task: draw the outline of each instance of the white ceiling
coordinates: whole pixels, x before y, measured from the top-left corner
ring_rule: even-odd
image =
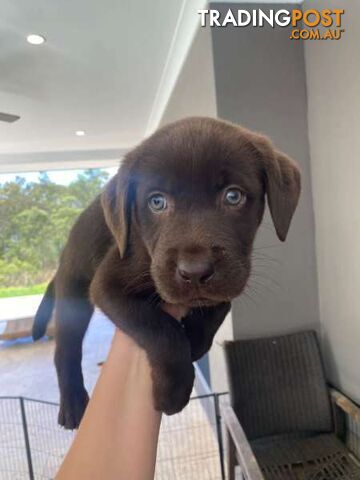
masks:
[[[115,165],[124,153],[156,128],[161,122],[199,27],[198,9],[207,8],[207,0],[0,0],[0,112],[21,115],[21,120],[11,124],[0,122],[0,172],[10,172],[43,169]],[[43,46],[31,46],[26,41],[26,36],[31,33],[43,34],[47,41]],[[84,130],[87,134],[81,138],[75,135],[76,130]],[[197,76],[196,69],[202,68],[200,61],[192,75]]]
[[[101,157],[108,160],[130,147],[144,136],[157,92],[183,6],[183,0],[136,0],[0,0],[0,111],[20,115],[22,119],[12,124],[0,123],[0,168],[10,170],[20,162],[35,164],[34,152],[56,152],[57,158],[70,160],[73,151],[81,150],[89,153],[89,158],[93,161]],[[32,46],[25,41],[28,33],[40,33],[48,39],[43,46]],[[86,130],[86,136],[78,138],[75,134],[75,130]]]

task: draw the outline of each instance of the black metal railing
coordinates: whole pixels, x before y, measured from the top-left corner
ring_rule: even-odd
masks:
[[[57,426],[58,405],[50,402],[21,397],[0,397],[0,480],[7,480],[48,480],[53,479],[76,433],[64,430]],[[180,413],[171,417],[164,416],[161,425],[158,448],[155,480],[167,480],[171,478],[180,478],[184,480],[225,480],[222,434],[219,401],[222,394],[209,394],[192,398],[186,408]]]

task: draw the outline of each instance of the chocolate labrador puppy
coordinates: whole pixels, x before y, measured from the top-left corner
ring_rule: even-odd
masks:
[[[267,138],[225,121],[196,117],[175,122],[162,128],[126,155],[117,173],[109,182],[102,193],[81,215],[72,229],[55,276],[49,285],[35,318],[33,336],[35,340],[43,336],[54,306],[56,314],[56,347],[55,360],[61,395],[59,424],[70,429],[78,427],[88,401],[81,368],[82,342],[95,304],[122,330],[132,337],[147,353],[152,368],[154,401],[157,409],[171,415],[179,411],[188,403],[194,380],[193,362],[205,354],[211,346],[214,336],[230,308],[230,301],[242,293],[250,274],[253,241],[263,215],[266,196],[278,237],[284,241],[300,194],[300,173],[294,162],[276,149]],[[188,313],[181,323],[161,309],[162,302],[189,307]]]

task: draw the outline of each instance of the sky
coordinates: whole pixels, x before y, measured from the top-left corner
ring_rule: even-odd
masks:
[[[76,179],[77,175],[83,172],[85,169],[73,169],[69,170],[48,171],[46,172],[52,182],[63,185],[67,185]],[[21,173],[21,172],[5,174],[0,174],[0,184],[15,180],[16,176],[20,176],[26,179],[27,182],[36,182],[39,180],[39,176],[40,172],[39,171],[35,172],[27,172]],[[101,169],[108,172],[111,176],[115,174],[118,168],[119,167],[110,167]]]

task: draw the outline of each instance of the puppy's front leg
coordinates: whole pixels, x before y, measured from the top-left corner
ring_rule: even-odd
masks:
[[[115,324],[119,328],[134,339],[136,343],[146,351],[152,370],[154,401],[155,408],[169,415],[176,413],[183,409],[189,400],[194,380],[194,369],[192,364],[190,343],[180,323],[158,307],[153,307],[142,297],[126,296],[121,292],[125,289],[121,281],[108,274],[106,269],[99,269],[91,287],[92,300]]]
[[[225,302],[212,307],[208,307],[193,309],[182,321],[185,331],[191,345],[192,362],[201,358],[211,347],[215,335],[225,318],[230,309],[231,303]]]

